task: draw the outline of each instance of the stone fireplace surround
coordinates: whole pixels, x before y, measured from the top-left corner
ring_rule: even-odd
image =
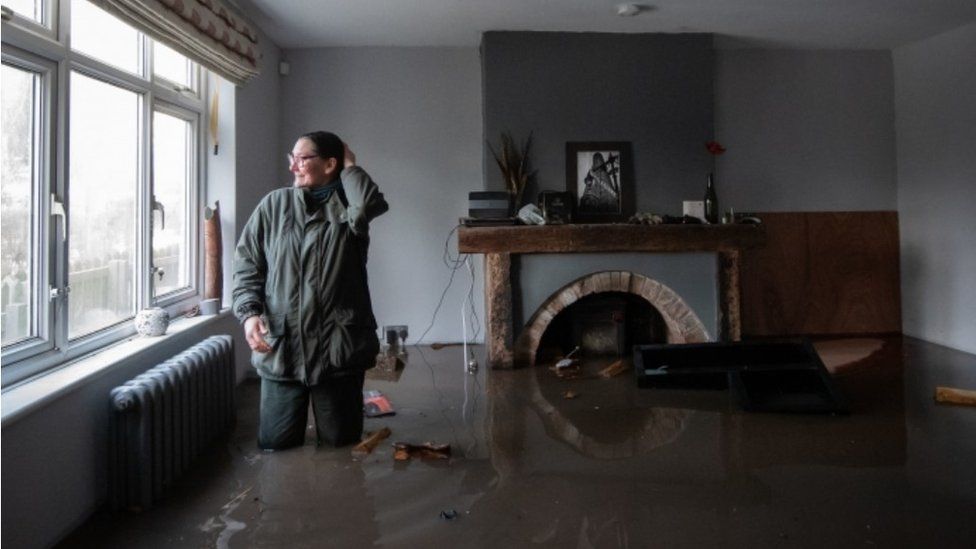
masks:
[[[578,224],[573,225],[537,226],[463,227],[458,232],[459,253],[485,253],[485,279],[488,364],[495,369],[534,365],[536,351],[546,328],[559,312],[585,296],[606,292],[622,292],[641,297],[661,313],[667,327],[667,341],[676,343],[708,341],[708,335],[701,321],[681,297],[664,284],[637,273],[619,270],[596,272],[581,277],[558,290],[533,314],[516,338],[513,324],[512,275],[512,255],[521,254],[558,253],[648,253],[715,252],[718,260],[719,327],[721,340],[734,341],[740,338],[739,297],[739,260],[741,250],[761,246],[765,240],[764,226],[738,225],[668,225]]]
[[[603,271],[582,277],[566,285],[554,293],[532,316],[523,328],[514,345],[514,360],[517,365],[534,366],[537,350],[547,327],[557,315],[574,303],[587,296],[608,292],[627,293],[644,299],[661,314],[667,328],[666,339],[667,343],[695,343],[709,341],[709,335],[701,320],[679,295],[666,285],[643,275],[626,271]]]

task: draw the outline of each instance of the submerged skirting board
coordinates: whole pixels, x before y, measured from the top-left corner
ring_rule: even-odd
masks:
[[[766,228],[766,246],[743,251],[741,262],[741,307],[743,337],[808,334],[856,334],[901,332],[901,314],[898,215],[895,211],[862,211],[858,212],[780,212],[759,214]]]

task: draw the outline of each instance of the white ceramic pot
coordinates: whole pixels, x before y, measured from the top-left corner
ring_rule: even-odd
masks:
[[[154,307],[141,310],[137,314],[135,318],[135,325],[137,332],[144,336],[162,336],[167,330],[170,318],[168,312],[161,308]]]

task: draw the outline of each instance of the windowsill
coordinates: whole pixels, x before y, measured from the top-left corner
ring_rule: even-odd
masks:
[[[230,314],[230,309],[226,308],[216,315],[182,318],[170,324],[166,334],[156,337],[136,336],[59,367],[38,377],[27,380],[3,392],[1,401],[2,407],[2,427],[5,428],[36,409],[41,407],[80,386],[90,382],[110,370],[112,366],[158,345],[163,344],[182,333],[214,322]]]

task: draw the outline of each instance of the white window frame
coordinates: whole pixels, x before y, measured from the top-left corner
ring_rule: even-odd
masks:
[[[42,0],[41,5],[41,21],[39,22],[3,6],[3,17],[4,23],[9,21],[17,26],[35,34],[46,37],[53,40],[57,40],[57,31],[60,19],[60,11],[58,8],[59,0]]]
[[[70,76],[73,71],[140,94],[139,165],[140,180],[137,199],[136,310],[151,306],[164,307],[173,318],[183,314],[199,302],[203,291],[202,253],[200,209],[205,190],[207,111],[205,101],[208,80],[199,64],[193,63],[192,92],[154,75],[152,64],[152,40],[141,34],[142,74],[133,74],[70,49],[70,0],[46,0],[46,17],[51,23],[50,29],[15,14],[2,20],[3,62],[35,71],[43,71],[44,106],[40,128],[48,134],[41,140],[40,173],[36,183],[39,200],[35,230],[38,235],[39,288],[38,315],[43,321],[38,326],[38,338],[4,347],[2,353],[2,385],[4,390],[28,378],[97,351],[134,335],[133,321],[128,319],[75,339],[68,340],[68,310],[63,299],[47,300],[49,289],[57,289],[63,296],[68,284],[68,263],[69,243],[61,235],[69,235],[71,212],[68,199],[70,186],[69,163]],[[190,190],[187,196],[186,221],[189,225],[187,249],[188,287],[153,298],[150,280],[152,256],[152,140],[152,115],[155,110],[190,121],[194,129]],[[65,223],[51,215],[51,194],[62,202],[67,212]],[[70,308],[70,290],[66,302]]]
[[[37,240],[32,245],[32,271],[36,273],[31,282],[37,285],[31,298],[36,332],[35,336],[10,345],[4,350],[3,357],[4,364],[49,351],[53,348],[54,318],[50,301],[45,294],[50,286],[54,269],[54,260],[59,242],[51,240],[56,237],[54,224],[49,222],[51,218],[51,184],[56,168],[54,160],[54,130],[55,90],[57,86],[57,67],[55,63],[4,43],[2,47],[3,64],[35,73],[40,77],[40,92],[35,100],[34,127],[34,139],[37,144],[32,170],[32,231]],[[58,220],[58,228],[63,227],[63,220]]]
[[[200,242],[202,235],[199,220],[201,208],[200,192],[191,192],[195,188],[199,190],[204,179],[200,159],[205,157],[201,136],[202,127],[200,121],[202,114],[164,101],[156,101],[150,113],[150,120],[155,112],[166,114],[184,120],[191,125],[193,137],[188,148],[193,154],[189,154],[188,174],[191,191],[187,193],[187,202],[185,212],[185,219],[188,226],[188,261],[187,270],[189,274],[188,286],[154,297],[152,295],[153,283],[148,284],[145,300],[153,302],[154,306],[167,308],[188,298],[199,297],[202,293],[202,282],[198,276],[202,271],[200,258],[202,253]],[[156,182],[152,180],[149,186],[149,201],[150,227],[154,227],[152,204]],[[144,245],[148,256],[147,261],[152,271],[152,231],[149,231],[150,240]]]
[[[202,67],[197,63],[193,63],[190,70],[189,79],[190,83],[188,87],[176,82],[171,81],[163,76],[155,74],[154,70],[150,72],[150,79],[164,89],[168,89],[182,96],[197,99],[201,98],[202,79],[201,77]],[[151,56],[154,56],[154,49],[149,47]],[[170,47],[164,43],[159,42],[164,46]],[[154,62],[149,65],[154,67]]]

